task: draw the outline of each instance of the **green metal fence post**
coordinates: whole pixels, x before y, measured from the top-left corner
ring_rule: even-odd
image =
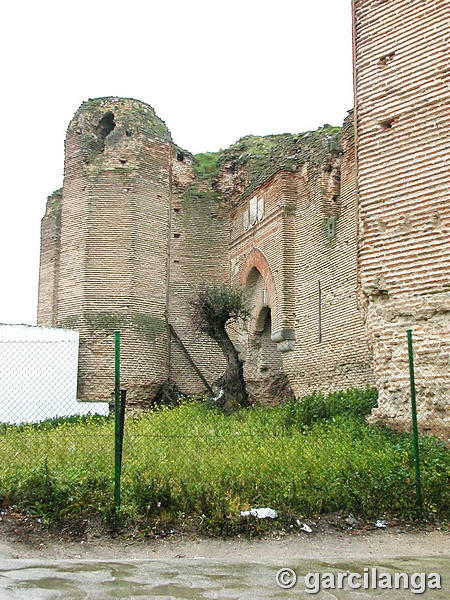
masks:
[[[116,514],[120,509],[120,483],[121,469],[120,446],[121,445],[120,434],[121,413],[120,406],[121,402],[120,383],[120,330],[114,330],[115,350],[115,376],[114,399],[115,434],[114,470],[114,501]]]
[[[416,501],[420,511],[422,508],[422,496],[420,474],[418,438],[417,414],[416,407],[416,397],[415,388],[414,369],[412,335],[412,330],[407,330],[409,365],[410,387],[412,418],[413,446],[414,463],[415,467],[416,491]]]

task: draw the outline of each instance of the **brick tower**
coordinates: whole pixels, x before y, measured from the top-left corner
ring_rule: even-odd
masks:
[[[43,300],[39,305],[38,324],[74,327],[80,331],[79,382],[78,398],[82,400],[105,400],[110,398],[113,361],[112,330],[120,328],[123,334],[122,370],[133,383],[129,389],[129,399],[132,404],[146,402],[168,375],[168,336],[165,322],[168,282],[167,268],[172,144],[169,132],[150,106],[134,100],[111,97],[84,102],[68,126],[65,147],[64,192],[49,203],[43,224],[45,246],[42,250],[40,284]]]
[[[419,424],[427,431],[449,423],[448,409],[450,397],[449,369],[450,343],[450,284],[448,277],[450,270],[449,234],[450,230],[449,154],[450,107],[448,53],[450,3],[446,0],[353,0],[354,33],[355,113],[358,180],[359,228],[359,279],[368,335],[373,347],[375,379],[380,393],[378,415],[394,425],[410,422],[406,329],[412,329],[415,353]]]

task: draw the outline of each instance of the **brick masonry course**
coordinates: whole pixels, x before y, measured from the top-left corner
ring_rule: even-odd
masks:
[[[449,251],[448,145],[445,134],[449,127],[448,74],[444,62],[448,2],[392,0],[388,2],[354,0],[355,117],[351,110],[341,129],[325,125],[317,131],[294,135],[246,136],[225,151],[195,156],[175,145],[167,128],[150,106],[135,100],[111,97],[91,100],[82,105],[69,125],[66,139],[64,189],[50,196],[42,223],[38,324],[71,327],[80,331],[79,398],[85,400],[109,400],[112,386],[113,352],[112,331],[122,329],[122,375],[132,406],[146,408],[167,380],[186,395],[206,391],[192,361],[211,385],[224,373],[224,359],[215,343],[192,330],[188,300],[205,285],[223,281],[242,286],[250,298],[252,313],[249,323],[230,326],[230,333],[240,352],[250,397],[254,402],[282,402],[289,396],[376,384],[380,392],[379,407],[371,417],[403,428],[409,411],[406,329],[413,328],[417,359],[419,418],[422,429],[430,430],[448,420],[448,368],[449,344],[448,293]],[[169,322],[178,335],[170,335]]]

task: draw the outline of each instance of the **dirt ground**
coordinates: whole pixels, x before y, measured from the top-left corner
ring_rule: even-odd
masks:
[[[149,538],[136,539],[134,532],[124,532],[121,536],[112,537],[93,525],[88,526],[82,534],[66,529],[50,531],[36,520],[9,509],[0,512],[0,558],[41,559],[98,559],[203,558],[223,560],[232,559],[250,560],[304,558],[329,560],[351,558],[408,557],[421,556],[450,555],[450,533],[442,530],[440,525],[415,527],[410,524],[391,522],[380,528],[369,522],[364,522],[342,514],[329,515],[316,520],[306,520],[313,532],[309,533],[300,530],[278,531],[256,539],[238,537],[223,539],[201,537],[191,534],[171,533]]]

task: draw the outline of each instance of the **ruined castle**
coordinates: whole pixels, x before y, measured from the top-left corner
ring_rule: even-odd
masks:
[[[167,381],[186,394],[201,393],[224,372],[224,359],[215,343],[192,330],[188,300],[206,283],[227,281],[245,288],[253,311],[249,322],[230,331],[243,359],[248,392],[252,401],[279,402],[289,395],[376,385],[381,396],[374,417],[399,425],[409,412],[409,394],[406,329],[412,328],[419,365],[418,390],[419,422],[425,430],[449,418],[449,247],[448,136],[450,121],[447,63],[444,52],[448,41],[447,2],[436,0],[353,0],[355,106],[340,128],[327,125],[309,133],[244,137],[228,149],[194,156],[174,143],[168,129],[149,105],[130,99],[112,97],[89,100],[78,109],[67,130],[63,189],[50,196],[42,222],[38,325],[74,328],[80,332],[79,395],[80,400],[110,400],[113,366],[112,331],[122,330],[122,378],[131,404],[146,407]]]

